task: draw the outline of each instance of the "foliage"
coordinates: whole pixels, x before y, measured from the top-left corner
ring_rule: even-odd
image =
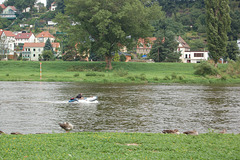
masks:
[[[123,77],[128,75],[128,71],[122,68],[118,68],[120,69],[114,70],[115,75],[120,76],[118,77]]]
[[[42,54],[42,57],[44,61],[47,61],[54,60],[54,56],[52,52],[49,50],[44,50]]]
[[[59,13],[56,17],[56,20],[59,24],[61,29],[65,28],[66,31],[73,36],[75,43],[80,43],[81,52],[83,50],[87,51],[90,49],[95,53],[103,54],[107,57],[106,62],[106,68],[112,69],[112,53],[113,53],[119,50],[119,43],[128,47],[132,46],[134,39],[138,39],[140,37],[144,37],[151,36],[153,29],[149,21],[153,19],[159,18],[162,14],[160,7],[154,3],[146,8],[139,0],[119,0],[121,1],[109,0],[111,1],[103,0],[92,1],[90,0],[71,0],[65,1],[66,9],[65,16]],[[132,38],[127,38],[130,34]],[[74,22],[74,25],[71,23]]]
[[[240,52],[236,41],[230,41],[229,43],[228,41],[227,50],[227,54],[224,59],[226,60],[228,58],[235,61],[235,59],[236,61],[238,56],[239,58]]]
[[[151,51],[150,54],[150,58],[154,60],[156,62],[177,62],[179,61],[180,53],[176,52],[176,47],[177,49],[178,44],[175,38],[175,34],[173,32],[169,31],[165,32],[167,33],[161,34],[161,33],[157,36],[157,40],[155,41]]]
[[[240,60],[237,60],[236,62],[232,60],[229,60],[227,70],[226,69],[227,74],[229,74],[231,76],[235,76],[235,75],[239,76],[240,74]]]
[[[228,41],[227,33],[230,29],[231,18],[229,13],[230,11],[228,3],[230,1],[226,0],[205,0],[206,6],[206,10],[207,30],[207,37],[209,54],[210,58],[212,58],[216,65],[219,59],[223,57],[226,53],[227,39]]]
[[[119,54],[117,53],[116,52],[113,58],[113,61],[118,62],[119,62],[120,58]]]
[[[51,51],[53,54],[53,50],[52,45],[49,38],[48,38],[46,42],[44,47],[44,51]]]
[[[126,60],[126,56],[123,54],[120,55],[120,60],[121,62],[125,62]]]
[[[195,65],[195,70],[194,74],[204,76],[209,75],[213,75],[217,76],[215,75],[219,74],[219,72],[217,68],[216,68],[212,65],[206,61],[202,61],[201,63],[196,66]]]

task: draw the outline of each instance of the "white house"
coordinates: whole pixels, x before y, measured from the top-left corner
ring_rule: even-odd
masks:
[[[35,37],[33,33],[31,32],[29,33],[18,33],[15,37],[16,40],[15,43],[17,45],[21,44],[19,43],[24,44],[25,42],[29,42],[33,43],[35,39]]]
[[[40,33],[36,36],[35,41],[37,43],[45,43],[49,37],[51,43],[53,43],[55,41],[55,37],[47,31],[44,31]]]
[[[0,30],[0,50],[1,50],[0,52],[8,57],[14,56],[14,49],[15,39],[15,35],[10,31]]]
[[[182,54],[182,58],[181,58],[183,63],[200,63],[201,61],[208,60],[209,57],[208,52],[209,51],[186,51]]]
[[[237,39],[237,44],[240,51],[240,38],[238,41]]]
[[[52,2],[54,3],[51,3],[50,9],[51,11],[55,11],[57,7],[57,6],[56,2]]]
[[[45,43],[24,43],[22,54],[22,58],[25,59],[27,59],[31,61],[38,61],[42,54],[42,53],[44,50]],[[59,52],[60,44],[58,43],[52,43],[53,50],[54,50],[56,54],[55,53],[55,57]]]
[[[16,19],[16,15],[17,9],[13,6],[7,6],[3,11],[3,12],[4,13],[0,14],[2,18],[12,19]]]

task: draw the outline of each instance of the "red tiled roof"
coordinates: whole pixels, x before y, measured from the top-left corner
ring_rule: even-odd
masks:
[[[40,33],[36,36],[36,38],[45,37],[52,38],[56,38],[54,36],[47,31],[44,31]]]
[[[23,48],[28,47],[44,47],[45,45],[45,43],[24,43],[24,44]]]
[[[8,31],[4,31],[6,30],[3,31],[7,37],[14,37],[16,36],[12,33],[14,32]]]
[[[3,4],[0,4],[0,6],[3,10],[4,9],[7,7]]]
[[[61,43],[51,43],[53,48],[59,48],[60,44]]]
[[[158,38],[154,37],[146,37],[148,38],[143,39],[145,38],[139,38],[138,40],[138,44],[140,43],[144,44],[143,45],[143,47],[140,47],[143,48],[150,48],[152,47],[147,47],[146,44],[148,43],[153,44],[153,42]],[[139,45],[137,47],[138,49],[139,47],[140,49]]]
[[[15,39],[29,39],[31,37],[32,33],[18,33],[15,37]]]
[[[0,29],[0,37],[2,35],[3,31],[4,30]]]
[[[184,48],[190,48],[190,46],[183,40],[181,36],[180,35],[177,39],[182,45]]]

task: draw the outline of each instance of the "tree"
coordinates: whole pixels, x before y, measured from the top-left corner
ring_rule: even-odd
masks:
[[[228,43],[227,48],[227,54],[225,58],[226,60],[228,58],[232,60],[236,61],[238,56],[240,55],[240,52],[237,44],[236,41],[232,41]]]
[[[155,41],[151,51],[150,52],[150,58],[154,60],[156,62],[177,62],[179,61],[180,53],[176,52],[176,51],[178,44],[175,38],[175,34],[173,32],[169,31],[168,30],[165,34],[161,33],[157,36],[157,40]]]
[[[212,58],[215,64],[215,67],[217,67],[217,63],[219,59],[223,57],[226,53],[227,39],[228,41],[227,33],[230,29],[230,22],[231,24],[230,16],[229,11],[230,13],[229,4],[228,6],[229,1],[227,0],[205,0],[206,8],[207,31],[207,38],[209,54],[210,58]]]
[[[94,0],[69,0],[65,2],[66,8],[65,15],[59,13],[56,17],[56,21],[61,25],[61,28],[65,27],[64,31],[67,31],[76,42],[77,46],[81,52],[79,53],[85,53],[82,51],[88,52],[90,48],[92,51],[97,52],[106,56],[106,68],[112,69],[111,61],[114,53],[118,51],[120,46],[119,44],[127,46],[129,48],[134,46],[132,42],[140,37],[152,36],[153,28],[149,22],[150,20],[159,18],[162,14],[161,9],[157,4],[151,2],[151,6],[146,7],[141,1],[137,0]]]
[[[56,0],[47,0],[47,2],[46,6],[47,10],[51,7],[51,4]]]
[[[66,7],[64,3],[64,0],[56,0],[57,7],[56,10],[58,12],[64,13],[65,7]]]
[[[42,54],[43,60],[46,61],[54,60],[54,56],[52,52],[49,50],[44,50]]]
[[[52,45],[49,38],[48,38],[46,42],[44,47],[44,51],[50,50],[48,51],[51,51],[53,54],[53,50]]]

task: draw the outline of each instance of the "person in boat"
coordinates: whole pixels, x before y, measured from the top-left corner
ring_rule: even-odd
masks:
[[[78,99],[84,99],[82,95],[82,93],[79,94],[75,97]]]

